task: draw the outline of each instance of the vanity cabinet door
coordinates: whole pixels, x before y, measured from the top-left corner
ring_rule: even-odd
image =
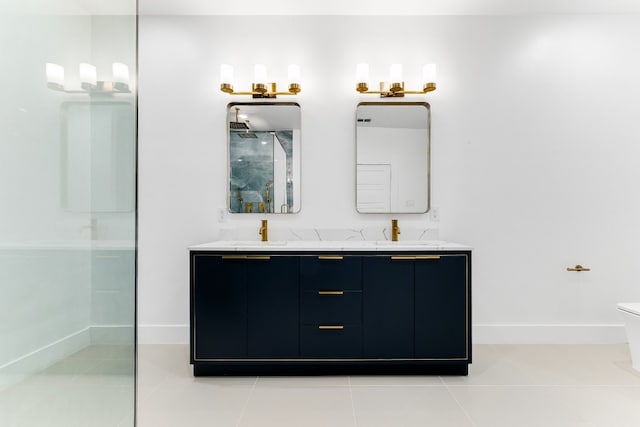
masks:
[[[195,255],[193,267],[193,337],[192,335],[195,359],[238,358],[274,358],[297,357],[299,353],[299,323],[298,258],[255,255],[242,256],[232,255]]]
[[[247,276],[248,298],[248,358],[284,358],[297,357],[299,353],[299,277],[298,273],[299,257],[273,256],[246,260],[245,267]]]
[[[222,256],[198,254],[193,256],[192,273],[192,356],[196,359],[231,358],[247,357],[247,270],[245,261],[236,259],[226,259]]]
[[[415,260],[415,356],[419,358],[469,358],[468,339],[468,282],[467,259],[466,255],[435,256],[431,259]]]
[[[401,257],[383,256],[363,257],[363,334],[364,356],[372,358],[408,358],[413,357],[414,351],[414,262]]]

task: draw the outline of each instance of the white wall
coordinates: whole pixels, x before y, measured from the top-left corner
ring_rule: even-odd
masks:
[[[296,99],[302,106],[302,212],[295,216],[269,217],[274,227],[349,227],[387,225],[390,215],[360,215],[355,212],[355,107],[360,100],[376,100],[356,93],[354,86],[355,63],[370,63],[372,82],[385,76],[390,63],[403,63],[407,82],[417,86],[422,63],[438,63],[438,90],[426,97],[432,108],[432,205],[440,209],[440,222],[431,225],[427,215],[400,215],[400,224],[439,226],[441,238],[473,245],[473,318],[476,342],[604,342],[624,339],[614,303],[625,300],[640,300],[640,275],[634,267],[640,239],[640,124],[637,102],[640,97],[640,56],[640,15],[558,15],[529,17],[507,16],[368,17],[314,16],[140,17],[139,156],[139,318],[141,342],[187,342],[188,333],[188,264],[186,246],[214,240],[221,226],[255,227],[257,234],[258,218],[230,217],[225,224],[217,222],[217,210],[226,206],[226,104],[234,99],[218,90],[219,64],[235,64],[237,87],[250,85],[253,63],[265,63],[283,85],[288,62],[302,65],[303,91]],[[590,273],[568,273],[565,268],[579,263],[592,268]]]

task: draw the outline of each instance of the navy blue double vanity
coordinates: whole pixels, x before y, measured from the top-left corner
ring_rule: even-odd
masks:
[[[230,242],[220,241],[189,248],[191,325],[190,357],[195,375],[370,374],[437,374],[466,375],[471,358],[471,247],[443,242]]]

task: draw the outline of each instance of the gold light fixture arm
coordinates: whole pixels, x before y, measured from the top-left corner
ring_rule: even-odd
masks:
[[[425,83],[422,91],[411,91],[405,90],[404,82],[398,83],[392,83],[390,88],[386,90],[386,86],[385,82],[380,82],[380,91],[372,91],[368,90],[368,85],[365,83],[359,83],[355,86],[357,91],[362,94],[379,94],[381,98],[392,97],[403,97],[407,94],[423,94],[437,90],[436,89],[436,83]]]
[[[221,91],[231,95],[250,95],[254,98],[275,98],[279,95],[297,95],[301,90],[301,86],[297,83],[290,83],[288,92],[281,91],[277,91],[277,84],[275,83],[264,84],[258,83],[252,83],[251,91],[242,91],[238,92],[234,91],[232,84],[227,83],[223,83],[219,86]]]

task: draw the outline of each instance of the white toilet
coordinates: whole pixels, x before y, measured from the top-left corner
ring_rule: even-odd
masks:
[[[620,303],[616,306],[623,315],[632,361],[632,365],[635,370],[640,371],[640,303]]]

